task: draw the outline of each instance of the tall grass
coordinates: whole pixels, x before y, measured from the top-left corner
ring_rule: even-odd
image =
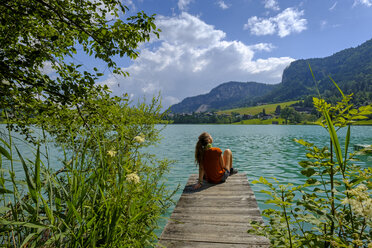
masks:
[[[25,159],[17,147],[12,142],[12,136],[0,140],[0,168],[1,172],[0,189],[1,200],[0,217],[0,243],[8,247],[134,247],[155,246],[157,239],[154,231],[157,227],[157,220],[171,204],[171,193],[167,191],[164,185],[163,176],[167,171],[169,161],[159,160],[154,155],[143,152],[141,148],[153,144],[158,138],[158,131],[154,126],[161,117],[157,115],[159,109],[154,102],[150,105],[144,104],[134,107],[109,101],[110,105],[105,102],[94,102],[101,105],[97,117],[91,116],[86,123],[89,128],[82,128],[85,123],[78,123],[73,117],[70,110],[58,113],[59,117],[70,116],[69,125],[58,125],[52,118],[43,126],[56,125],[47,129],[55,137],[55,141],[65,148],[64,158],[60,165],[45,165],[41,158],[40,145],[35,145],[35,157],[31,160]],[[24,178],[15,178],[15,162],[23,168]],[[7,168],[3,166],[6,160],[12,165]],[[51,168],[61,168],[57,172]]]

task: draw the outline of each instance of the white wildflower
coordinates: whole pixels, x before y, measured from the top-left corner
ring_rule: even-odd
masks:
[[[134,172],[135,173],[131,173],[126,176],[126,180],[129,182],[136,184],[140,182],[140,179],[138,175]]]
[[[363,246],[363,242],[361,240],[358,239],[351,241],[358,246]]]
[[[345,198],[342,202],[342,204],[350,204],[353,210],[356,214],[366,218],[368,220],[372,220],[372,199],[369,194],[368,189],[364,184],[359,184],[356,188],[345,191],[351,196],[349,198]]]
[[[112,157],[116,156],[117,152],[118,151],[110,150],[106,152],[108,153],[107,154],[111,157]]]
[[[134,139],[135,142],[139,143],[143,143],[145,140],[145,136],[142,134],[138,135],[140,136],[135,136]]]

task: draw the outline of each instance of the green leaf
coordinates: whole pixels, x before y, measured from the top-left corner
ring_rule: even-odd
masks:
[[[31,191],[35,191],[35,186],[31,179],[28,169],[28,168],[24,160],[17,147],[15,147],[19,157],[25,173],[27,185],[28,185],[30,193]]]
[[[82,218],[80,214],[76,209],[74,205],[69,201],[68,200],[67,204],[70,210],[72,210],[72,211],[74,215],[77,219],[79,223],[82,223],[83,222]]]
[[[306,183],[312,185],[310,184],[314,184],[318,182],[318,180],[314,178],[309,178],[306,182]]]
[[[335,149],[336,155],[337,161],[338,159],[338,164],[341,166],[343,163],[342,155],[339,140],[338,142],[338,137],[331,119],[328,112],[329,111],[323,110],[323,114],[326,120],[328,128],[329,133],[333,144]]]
[[[8,160],[11,160],[12,158],[8,151],[4,148],[1,146],[0,147],[0,153],[5,156]]]
[[[40,192],[41,187],[40,172],[40,165],[41,161],[40,160],[40,145],[38,145],[37,150],[35,163],[35,173],[34,177],[35,177],[34,181],[36,185],[36,191],[39,192]]]
[[[30,233],[24,240],[20,247],[27,247],[24,245],[28,244],[28,243],[33,237],[38,235],[38,233]]]
[[[301,174],[302,174],[308,177],[310,177],[316,173],[316,171],[312,168],[307,168],[303,170],[302,169]]]
[[[0,194],[11,194],[14,192],[5,188],[0,188]]]
[[[346,167],[346,162],[348,151],[348,149],[350,141],[350,125],[348,125],[347,134],[346,133],[345,144],[345,152],[344,159],[345,157],[345,162],[342,169],[344,171]]]
[[[272,192],[270,191],[264,190],[260,190],[261,193],[264,193],[268,195],[272,196]]]
[[[4,140],[5,139],[0,138],[0,141],[5,145],[9,148],[7,149],[10,149],[12,147],[8,144],[9,143]]]
[[[331,77],[330,75],[329,77],[333,83],[339,91],[341,94],[344,99],[345,97],[345,95],[344,94],[337,84]]]
[[[26,227],[40,229],[45,229],[48,227],[42,224],[38,224],[27,222],[13,221],[3,220],[5,219],[0,219],[0,224],[5,225],[13,225]]]
[[[11,208],[2,206],[1,208],[0,206],[0,214],[3,214],[11,210]]]
[[[53,214],[53,213],[49,207],[47,203],[43,197],[41,197],[42,203],[43,201],[43,206],[47,215],[47,216],[50,221],[53,226],[54,224],[54,219],[55,221]]]
[[[299,162],[299,165],[304,168],[306,168],[313,165],[314,164],[310,161],[303,161]]]

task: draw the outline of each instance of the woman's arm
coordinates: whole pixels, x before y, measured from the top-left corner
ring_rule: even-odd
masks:
[[[229,169],[225,167],[224,158],[223,160],[223,156],[222,153],[219,160],[220,166],[223,170],[223,167],[225,169]]]
[[[204,174],[203,166],[201,165],[199,165],[199,174],[198,181],[194,186],[193,188],[196,189],[200,188],[202,186]]]

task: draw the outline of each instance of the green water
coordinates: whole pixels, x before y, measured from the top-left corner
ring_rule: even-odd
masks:
[[[329,141],[328,134],[322,127],[316,126],[248,125],[169,125],[161,133],[163,138],[157,146],[148,148],[151,152],[175,161],[171,166],[166,182],[168,189],[172,191],[180,184],[180,188],[173,198],[177,201],[190,174],[197,173],[197,168],[194,163],[194,150],[199,134],[205,131],[210,133],[214,140],[213,146],[219,147],[223,150],[228,148],[232,150],[233,156],[233,165],[241,172],[246,173],[250,182],[262,176],[267,178],[274,177],[283,183],[291,182],[296,185],[304,182],[305,178],[301,174],[298,162],[305,159],[305,148],[293,141],[294,138],[303,139],[320,147],[328,145]],[[354,144],[372,144],[372,126],[353,126],[351,130],[351,152]],[[263,186],[257,185],[251,185],[261,210],[267,207],[264,203],[266,195],[259,193]],[[34,158],[32,151],[22,140],[14,140],[24,157]],[[362,156],[360,161],[355,163],[363,167],[372,167],[372,156]],[[61,158],[63,156],[54,146],[49,146],[49,153],[53,156],[52,160],[58,160],[58,153]],[[160,223],[159,235],[174,207],[171,207]],[[341,129],[339,133],[340,141],[344,141],[346,129]],[[23,169],[19,165],[15,171],[19,176],[23,175]],[[0,128],[4,130],[5,126],[0,124]],[[50,164],[60,164],[53,161]]]
[[[306,151],[303,146],[293,141],[294,138],[303,139],[320,147],[328,145],[329,139],[326,130],[319,126],[265,125],[169,125],[162,133],[163,138],[159,146],[152,148],[152,152],[176,161],[171,167],[169,172],[167,184],[169,189],[175,189],[179,183],[180,189],[175,196],[175,201],[179,198],[190,174],[198,172],[194,162],[194,150],[199,134],[205,131],[211,134],[214,141],[213,146],[219,147],[223,150],[228,148],[232,150],[233,156],[233,164],[239,171],[247,174],[247,177],[250,182],[262,176],[266,178],[274,177],[283,183],[292,182],[294,185],[304,183],[305,179],[300,172],[301,168],[298,164],[298,162],[305,159]],[[355,126],[351,128],[351,147],[355,144],[372,144],[372,126]],[[251,185],[261,210],[268,207],[264,203],[266,195],[258,192],[263,189],[261,185]],[[372,156],[363,156],[360,161],[356,163],[364,167],[372,166]],[[344,138],[346,133],[346,129],[341,129],[339,133],[340,142],[344,142]],[[174,207],[169,209],[166,217],[169,217]],[[162,227],[166,224],[167,220],[165,218],[161,223]]]

